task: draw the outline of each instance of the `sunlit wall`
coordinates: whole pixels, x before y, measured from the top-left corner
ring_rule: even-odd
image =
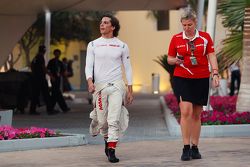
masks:
[[[162,55],[167,54],[168,46],[172,35],[180,31],[181,29],[178,18],[180,13],[177,11],[170,11],[170,30],[158,31],[157,28],[156,19],[151,15],[149,15],[149,11],[127,11],[125,12],[118,12],[117,15],[120,21],[121,27],[119,38],[128,44],[130,51],[133,70],[134,89],[137,92],[149,93],[152,92],[152,73],[160,73],[160,91],[164,92],[170,89],[169,76],[167,72],[158,64],[154,61],[158,56]]]

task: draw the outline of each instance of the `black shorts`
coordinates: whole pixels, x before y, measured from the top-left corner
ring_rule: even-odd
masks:
[[[209,89],[209,78],[193,79],[189,78],[175,77],[173,79],[174,92],[177,97],[178,102],[180,102],[180,98],[184,101],[190,102],[197,105],[207,105]]]

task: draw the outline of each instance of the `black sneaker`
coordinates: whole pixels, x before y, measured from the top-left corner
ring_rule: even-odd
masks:
[[[108,158],[108,144],[107,140],[104,139],[105,143],[105,153]]]
[[[68,108],[63,109],[63,113],[66,113],[70,111],[71,109],[67,107]]]
[[[191,157],[190,153],[190,149],[184,148],[183,147],[183,152],[181,158],[182,161],[188,161],[192,159],[189,157]]]
[[[35,111],[32,111],[28,114],[33,115],[40,115],[40,113]]]
[[[192,159],[201,159],[202,158],[198,148],[197,146],[192,146],[191,150],[189,151],[191,151],[191,155]]]
[[[47,111],[47,114],[50,115],[54,115],[59,113],[61,111],[57,110],[50,110],[52,111]]]
[[[116,158],[115,153],[115,149],[111,148],[109,148],[108,151],[108,160],[112,163],[116,163],[120,161],[118,160],[120,159]]]

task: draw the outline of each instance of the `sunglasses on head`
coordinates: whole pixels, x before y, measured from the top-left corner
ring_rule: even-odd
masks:
[[[188,43],[190,47],[190,49],[192,52],[195,51],[196,47],[193,41],[189,41]]]

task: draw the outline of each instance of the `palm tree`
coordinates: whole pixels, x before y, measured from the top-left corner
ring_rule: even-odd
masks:
[[[173,90],[173,75],[175,67],[175,65],[170,65],[167,60],[168,55],[160,55],[162,56],[158,56],[157,59],[154,59],[155,63],[156,62],[164,68],[169,74],[170,78],[170,83]]]
[[[241,86],[238,97],[236,109],[240,112],[249,111],[250,109],[250,2],[249,5],[245,10],[244,28],[243,37],[243,58],[242,73]]]
[[[224,27],[227,27],[230,33],[228,37],[223,41],[223,45],[224,45],[223,49],[219,52],[218,57],[220,68],[221,70],[225,69],[233,63],[238,60],[242,59],[242,73],[241,80],[242,80],[238,96],[236,110],[239,112],[250,111],[250,46],[250,4],[250,0],[220,0],[218,6],[218,13],[223,16],[223,22]]]

